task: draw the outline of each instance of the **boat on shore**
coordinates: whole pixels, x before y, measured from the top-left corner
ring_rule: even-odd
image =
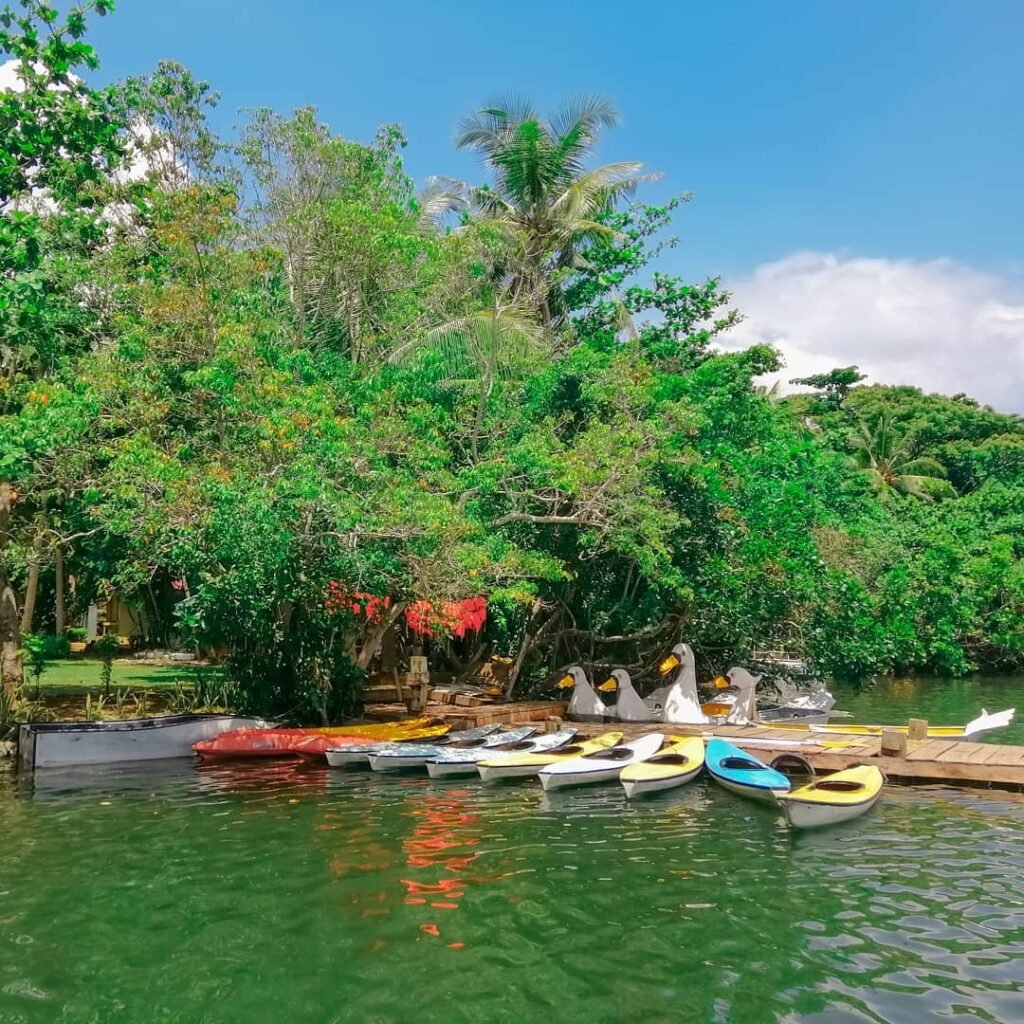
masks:
[[[539,771],[538,776],[545,791],[551,791],[562,788],[617,780],[625,767],[653,756],[663,747],[664,737],[661,733],[652,733],[624,744],[549,765]]]
[[[431,738],[427,736],[422,738],[413,737],[387,742],[374,742],[368,743],[358,739],[353,742],[345,743],[335,742],[326,749],[325,754],[328,764],[332,767],[343,767],[351,765],[369,765],[369,758],[374,753],[391,749],[402,750],[409,750],[414,746],[422,746],[422,740]],[[438,749],[443,748],[450,744],[485,738],[499,731],[500,725],[491,724],[470,729],[443,733],[431,742],[430,746]]]
[[[490,756],[494,752],[488,752],[488,758],[477,763],[476,768],[482,780],[488,782],[511,778],[529,777],[536,774],[546,766],[615,747],[623,740],[622,732],[608,732],[588,740],[568,745],[552,751],[537,751]]]
[[[668,745],[648,759],[627,765],[622,771],[618,781],[623,785],[627,799],[684,785],[696,779],[703,769],[705,761],[704,741],[699,737],[672,737]]]
[[[775,803],[777,796],[790,792],[791,784],[787,777],[747,752],[716,736],[708,741],[705,752],[705,759],[709,774],[726,789],[738,795],[764,802]]]
[[[824,827],[853,819],[867,812],[879,799],[884,781],[881,771],[873,765],[860,765],[824,777],[776,798],[792,827],[806,829]]]
[[[226,732],[211,739],[195,743],[192,748],[202,760],[220,760],[242,758],[293,758],[297,756],[293,748],[298,742],[311,737],[325,737],[340,745],[351,743],[375,743],[408,739],[418,739],[435,734],[439,727],[442,735],[448,728],[431,719],[419,718],[395,722],[354,724],[343,726],[307,728],[268,728],[257,730],[247,728]]]
[[[213,742],[220,736],[242,729],[255,735],[268,731],[268,726],[262,719],[223,714],[184,714],[105,721],[63,722],[31,722],[20,725],[18,748],[21,768],[28,770],[189,757],[197,743]]]
[[[484,747],[465,750],[442,748],[435,759],[426,763],[427,774],[433,779],[470,775],[477,775],[477,767],[480,761],[497,755],[553,751],[568,745],[575,738],[576,731],[573,727],[542,735],[516,740],[511,739],[511,733],[498,734],[506,740],[491,747]]]

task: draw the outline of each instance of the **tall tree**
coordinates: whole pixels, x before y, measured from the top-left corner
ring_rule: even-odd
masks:
[[[890,413],[882,412],[870,423],[858,419],[857,433],[854,439],[854,461],[877,489],[895,491],[929,501],[944,497],[955,497],[956,492],[946,479],[946,470],[935,458],[916,455],[912,437],[901,435],[894,427]]]
[[[639,162],[616,162],[588,169],[587,162],[603,129],[619,123],[614,106],[600,97],[584,96],[568,101],[552,119],[541,118],[530,102],[510,96],[467,117],[458,126],[456,145],[477,151],[492,172],[492,184],[466,190],[467,201],[478,214],[505,232],[509,246],[508,259],[517,298],[535,300],[544,326],[558,324],[564,315],[554,275],[581,264],[581,246],[589,239],[611,236],[614,230],[600,218],[618,198],[631,193],[642,178]]]

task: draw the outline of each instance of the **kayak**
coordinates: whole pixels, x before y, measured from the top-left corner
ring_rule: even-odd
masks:
[[[622,732],[608,732],[589,740],[563,747],[553,751],[536,751],[525,753],[504,754],[479,762],[476,767],[482,781],[494,781],[505,778],[533,776],[546,766],[615,747],[623,739]]]
[[[716,737],[709,740],[706,747],[705,758],[709,774],[726,789],[743,796],[762,801],[775,802],[777,796],[789,792],[791,787],[789,780],[785,775],[770,767],[752,755],[724,740]]]
[[[343,767],[349,765],[368,765],[371,754],[392,750],[409,752],[415,747],[423,746],[415,736],[390,742],[367,743],[358,741],[353,743],[338,742],[329,746],[325,752],[328,764],[333,767]],[[435,740],[430,746],[434,748],[440,748],[457,743],[465,744],[471,741],[482,740],[497,732],[501,728],[496,723],[450,733]]]
[[[434,719],[418,718],[398,722],[359,724],[344,726],[316,728],[241,729],[223,733],[212,739],[195,743],[192,749],[204,760],[265,757],[295,757],[293,747],[303,739],[316,736],[330,737],[338,744],[382,741],[417,738],[425,728],[432,730],[437,727]]]
[[[538,772],[538,776],[545,791],[549,791],[570,786],[600,783],[616,780],[626,766],[650,758],[662,748],[664,741],[663,734],[652,733],[627,743],[546,766]]]
[[[778,800],[790,824],[797,828],[813,828],[826,826],[849,820],[867,812],[879,799],[884,780],[882,773],[876,766],[861,765],[835,773],[785,794],[779,795]]]
[[[290,751],[307,760],[323,762],[326,758],[327,751],[342,745],[338,735],[319,734],[311,736],[304,736],[290,746]],[[450,726],[444,723],[439,723],[412,730],[396,738],[394,742],[401,742],[431,739],[439,739],[450,733]],[[379,737],[365,738],[362,742],[352,742],[352,746],[366,750],[380,741]],[[365,756],[361,759],[365,762]]]
[[[371,769],[378,772],[400,769],[423,767],[445,749],[470,749],[478,747],[495,747],[507,742],[517,742],[535,733],[536,726],[524,726],[505,733],[499,733],[496,726],[490,735],[479,735],[457,734],[438,744],[389,744],[370,753],[369,762]]]
[[[648,759],[630,764],[623,769],[619,778],[628,798],[684,785],[693,780],[700,774],[705,762],[704,741],[699,737],[684,738],[672,737],[670,744]]]
[[[432,778],[439,778],[464,775],[476,775],[479,762],[497,755],[544,752],[556,750],[570,743],[576,735],[576,730],[571,727],[537,737],[514,741],[509,740],[510,733],[500,735],[506,741],[495,746],[469,749],[442,749],[434,760],[426,763],[428,775]]]
[[[1012,708],[991,714],[983,709],[979,716],[963,726],[928,726],[926,735],[928,739],[938,738],[959,739],[971,741],[988,732],[1011,725],[1016,711]],[[785,729],[826,734],[836,734],[862,736],[880,736],[883,731],[908,732],[908,726],[866,725],[779,723],[771,722],[772,729]]]

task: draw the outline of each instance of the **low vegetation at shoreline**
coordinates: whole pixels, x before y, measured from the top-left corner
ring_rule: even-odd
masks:
[[[0,580],[0,666],[6,687],[21,677],[21,637],[42,628],[64,632],[72,610],[114,593],[145,608],[153,644],[173,638],[221,650],[244,707],[320,720],[345,711],[384,634],[412,607],[435,609],[433,658],[445,657],[446,604],[484,596],[488,621],[458,656],[468,666],[490,651],[512,659],[509,690],[537,683],[568,662],[625,664],[641,675],[680,637],[716,668],[766,647],[787,646],[839,676],[894,670],[949,673],[1024,667],[1024,422],[971,401],[864,383],[853,366],[805,380],[814,391],[782,398],[759,383],[782,364],[770,346],[729,353],[720,344],[739,317],[717,278],[688,283],[657,269],[683,198],[656,207],[642,202],[646,170],[632,161],[597,166],[592,148],[618,117],[604,99],[580,97],[548,116],[519,100],[497,101],[461,122],[455,143],[480,155],[482,185],[438,179],[419,191],[402,168],[402,130],[385,125],[369,144],[344,139],[319,121],[315,110],[252,112],[238,139],[215,138],[205,116],[216,95],[181,66],[164,62],[150,76],[96,91],[87,82],[96,57],[83,39],[86,15],[112,9],[99,0],[63,20],[45,3],[29,0],[5,19],[0,48],[21,61],[22,90],[0,94],[0,121],[8,143],[0,172]]]

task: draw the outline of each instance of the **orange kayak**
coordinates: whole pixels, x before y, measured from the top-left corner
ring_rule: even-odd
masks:
[[[356,724],[346,726],[314,728],[241,729],[223,733],[209,740],[194,744],[193,750],[203,760],[218,760],[240,758],[296,757],[295,746],[307,739],[321,739],[331,745],[366,742],[368,743],[418,738],[444,734],[449,727],[437,724],[432,720],[420,718],[388,723]]]

